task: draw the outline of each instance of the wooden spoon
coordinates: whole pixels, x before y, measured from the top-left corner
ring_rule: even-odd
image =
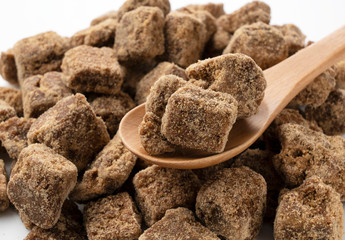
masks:
[[[265,96],[256,115],[250,117],[236,122],[231,131],[224,152],[200,157],[179,155],[167,155],[151,156],[146,152],[141,144],[140,137],[138,133],[138,126],[141,122],[145,113],[145,104],[138,106],[126,114],[122,120],[119,127],[119,133],[125,146],[132,152],[140,158],[164,167],[186,169],[193,169],[211,166],[227,160],[239,154],[246,149],[260,137],[274,119],[291,100],[316,77],[328,68],[342,59],[345,55],[345,26],[339,29],[318,42],[311,45],[278,64],[264,71],[264,75],[267,81],[267,87],[265,91]]]

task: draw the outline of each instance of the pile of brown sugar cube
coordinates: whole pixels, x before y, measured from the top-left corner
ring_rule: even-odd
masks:
[[[223,151],[232,127],[236,120],[256,115],[267,85],[262,71],[273,66],[311,44],[297,26],[290,24],[280,26],[270,25],[270,7],[263,2],[253,1],[230,13],[225,13],[222,4],[191,5],[172,11],[168,0],[126,0],[118,11],[111,11],[93,20],[89,27],[67,38],[50,31],[20,40],[10,49],[1,53],[0,72],[2,77],[17,88],[0,87],[0,132],[1,150],[11,158],[11,172],[7,177],[4,160],[0,160],[0,212],[10,207],[15,208],[24,225],[30,232],[25,239],[76,240],[155,240],[200,239],[241,240],[256,239],[264,222],[273,223],[274,238],[278,240],[313,239],[343,239],[343,206],[341,201],[345,201],[345,140],[341,135],[345,133],[345,59],[325,71],[296,96],[255,143],[240,155],[214,166],[201,169],[185,170],[164,168],[139,159],[124,146],[117,132],[121,120],[126,113],[137,105],[144,103],[146,112],[138,131],[144,148],[151,155],[188,150],[195,150],[211,154]]]

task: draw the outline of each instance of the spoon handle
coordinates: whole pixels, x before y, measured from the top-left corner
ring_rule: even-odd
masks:
[[[264,71],[264,74],[267,81],[267,87],[265,93],[265,97],[264,101],[268,103],[269,109],[270,120],[273,120],[280,111],[303,89],[316,77],[330,67],[345,57],[345,25],[321,40],[301,50],[284,61]]]

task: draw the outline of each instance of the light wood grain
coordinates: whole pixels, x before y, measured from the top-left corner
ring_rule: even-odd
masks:
[[[298,52],[284,61],[264,71],[264,73],[267,83],[267,87],[265,91],[265,96],[257,114],[246,119],[237,121],[230,133],[228,141],[223,153],[205,156],[177,156],[167,155],[149,156],[142,146],[138,132],[138,126],[142,120],[145,113],[145,108],[144,103],[127,113],[120,123],[119,132],[125,146],[136,155],[140,158],[165,167],[185,169],[191,169],[207,167],[227,160],[239,154],[246,149],[258,139],[269,125],[285,106],[304,88],[317,76],[344,57],[345,57],[345,26],[339,29],[318,42],[313,44]]]

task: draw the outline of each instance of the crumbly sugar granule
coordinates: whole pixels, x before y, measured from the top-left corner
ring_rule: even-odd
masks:
[[[18,73],[18,79],[20,84],[26,78],[34,75],[41,74],[52,71],[59,71],[64,53],[70,48],[68,39],[64,38],[60,36],[56,33],[50,31],[26,38],[19,41],[14,45],[13,50],[14,55]]]
[[[164,13],[157,7],[140,7],[124,14],[116,29],[116,34],[114,47],[117,57],[122,64],[122,62],[127,65],[155,58],[155,57],[164,53]]]
[[[124,92],[120,91],[117,95],[99,95],[88,97],[88,101],[89,101],[92,108],[96,115],[101,117],[105,123],[109,134],[111,137],[115,135],[118,129],[121,120],[126,113],[136,106],[134,102],[130,96]]]
[[[5,52],[1,52],[0,63],[0,74],[3,78],[5,80],[12,84],[17,85],[18,85],[17,68],[15,62],[14,54],[13,53],[13,49],[9,49],[9,50]]]
[[[8,119],[16,116],[16,112],[15,109],[6,102],[2,100],[0,100],[0,122],[4,122],[4,121],[8,120]]]
[[[79,209],[77,205],[71,201],[67,199],[64,203],[62,207],[61,213],[56,225],[49,229],[43,229],[37,226],[33,226],[31,231],[24,240],[42,240],[46,239],[53,240],[87,240],[86,232],[83,226],[83,216]]]
[[[17,162],[12,171],[7,190],[8,196],[10,200],[14,205],[18,211],[22,212],[27,216],[30,221],[41,228],[48,229],[54,226],[60,217],[61,208],[69,193],[74,187],[77,181],[77,169],[75,165],[62,156],[56,153],[50,148],[42,144],[32,144],[21,151]]]
[[[194,207],[196,195],[199,189],[199,181],[196,175],[190,170],[184,170],[164,168],[154,165],[138,172],[134,177],[133,181],[136,197],[136,201],[141,212],[144,220],[147,226],[151,226],[156,222],[162,218],[167,210],[172,208],[181,207],[191,208]]]
[[[61,68],[64,74],[63,81],[66,86],[74,90],[79,91],[109,94],[115,94],[119,92],[122,84],[125,73],[125,68],[120,65],[116,59],[116,55],[113,49],[107,47],[99,48],[83,45],[74,48],[66,52],[62,62]]]
[[[255,239],[260,230],[265,212],[267,187],[264,178],[259,174],[246,167],[238,168],[226,168],[219,171],[212,175],[208,181],[202,185],[196,199],[196,213],[198,217],[205,225],[209,229],[219,235],[228,240],[236,240]]]
[[[205,90],[190,84],[184,87],[180,88],[172,94],[168,101],[165,112],[162,119],[161,131],[164,136],[170,143],[178,145],[184,148],[197,149],[210,153],[218,153],[224,150],[230,131],[237,117],[237,111],[238,103],[232,96],[226,93],[217,92],[210,90]]]
[[[123,144],[118,134],[103,148],[103,149],[96,157],[95,159],[86,170],[82,177],[81,181],[76,186],[70,195],[70,199],[79,202],[85,202],[101,196],[112,194],[117,189],[121,187],[123,183],[127,180],[136,162],[137,157],[128,150]]]
[[[13,88],[4,87],[0,87],[0,100],[2,100],[6,102],[16,110],[17,116],[21,117],[22,115],[23,117],[23,112],[22,95],[21,90]]]
[[[258,22],[250,25],[245,25],[240,28],[235,32],[230,41],[227,47],[224,49],[223,54],[230,53],[242,53],[247,55],[251,57],[262,69],[266,69],[284,60],[288,57],[288,46],[282,33],[282,32],[273,26],[271,26],[262,22]]]
[[[141,217],[137,209],[133,200],[127,192],[123,192],[118,194],[99,199],[93,202],[90,202],[85,205],[84,212],[84,224],[86,228],[87,234],[89,240],[120,240],[124,239],[129,240],[137,240],[141,233]]]
[[[338,89],[331,92],[325,102],[316,108],[308,106],[305,108],[306,118],[312,121],[316,121],[318,125],[322,128],[323,132],[328,135],[340,135],[345,133],[345,124],[344,120],[345,116],[345,90]]]
[[[219,26],[221,26],[223,29],[232,34],[239,28],[245,25],[249,25],[257,22],[261,22],[269,24],[271,16],[270,15],[270,7],[266,3],[259,1],[253,1],[253,2],[246,4],[236,11],[232,13],[221,16],[217,21]]]
[[[266,87],[266,81],[262,71],[254,61],[249,57],[242,54],[228,54],[201,61],[190,66],[185,70],[190,79],[205,80],[208,84],[208,89],[215,91],[227,93],[233,96],[238,101],[238,118],[243,118],[248,117],[256,113],[261,102],[264,96],[264,91]]]
[[[275,169],[272,160],[273,155],[270,151],[257,149],[248,149],[236,157],[232,167],[237,167],[246,166],[263,176],[267,184],[267,200],[265,218],[271,219],[275,217],[275,212],[278,205],[278,197],[280,191],[285,185],[283,180]]]
[[[13,117],[4,122],[0,123],[0,140],[3,146],[6,150],[9,155],[12,159],[16,160],[23,149],[28,146],[28,141],[27,134],[29,130],[35,119],[31,118],[27,119],[28,118],[23,118]]]
[[[291,104],[305,105],[315,107],[317,107],[324,103],[332,90],[334,90],[336,83],[335,77],[336,71],[334,67],[331,67],[322,73],[318,76],[299,93],[291,102]]]
[[[36,75],[25,79],[22,83],[23,105],[25,118],[37,118],[44,112],[54,105],[60,100],[65,97],[69,96],[73,94],[71,89],[67,88],[64,84],[62,80],[62,72],[49,72],[42,75]]]
[[[110,18],[103,21],[96,25],[91,26],[74,34],[71,38],[71,45],[74,47],[81,45],[87,45],[97,47],[112,47],[114,44],[115,38],[115,34],[118,23],[117,20],[113,19],[114,18]]]
[[[170,74],[175,75],[184,79],[184,80],[188,80],[184,69],[178,66],[173,63],[167,62],[161,62],[141,79],[138,84],[137,87],[135,99],[138,104],[142,104],[142,103],[146,102],[147,97],[150,93],[150,89],[159,78],[165,75],[169,75]]]
[[[206,36],[207,32],[205,24],[193,15],[177,11],[175,11],[168,14],[165,19],[165,53],[168,61],[173,62],[178,65],[184,68],[188,67],[191,64],[196,62],[200,59],[206,43]]]
[[[195,219],[193,212],[187,208],[179,207],[179,208],[167,210],[163,218],[146,230],[144,232],[139,238],[139,240],[159,240],[163,239],[168,240],[184,239],[213,240],[220,240],[217,235],[205,227]]]
[[[313,176],[305,180],[302,185],[297,188],[291,190],[282,195],[277,212],[274,224],[274,239],[279,240],[310,239],[342,239],[343,231],[343,221],[342,217],[343,213],[343,207],[339,195],[331,186],[324,184],[320,178]]]
[[[9,206],[9,200],[7,194],[7,184],[8,180],[7,179],[7,175],[4,161],[1,158],[0,160],[0,212],[5,211]]]
[[[42,114],[32,125],[28,133],[28,137],[29,143],[42,143],[50,147],[74,163],[77,167],[79,171],[83,170],[87,165],[95,156],[110,140],[106,127],[102,119],[96,116],[94,112],[84,96],[81,94],[77,94],[62,99],[55,105]]]
[[[340,136],[328,136],[320,132],[312,130],[300,125],[291,123],[287,123],[279,126],[279,137],[282,147],[281,152],[273,157],[273,162],[276,169],[281,175],[288,187],[295,187],[300,185],[303,181],[306,178],[314,175],[319,177],[325,184],[329,184],[331,186],[341,195],[341,199],[345,200],[345,140]]]

